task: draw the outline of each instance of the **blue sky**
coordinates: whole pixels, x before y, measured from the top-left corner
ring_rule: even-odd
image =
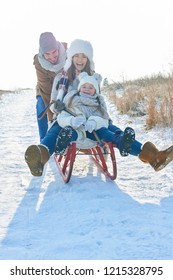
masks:
[[[94,50],[94,58],[96,69],[104,78],[106,77],[110,80],[119,81],[123,79],[131,79],[160,72],[167,73],[170,69],[170,64],[173,63],[173,40],[172,31],[173,21],[171,0],[103,0],[97,1],[87,0],[51,0],[47,1],[43,0],[4,0],[1,5],[0,30],[1,39],[0,50],[1,71],[0,88],[4,89],[22,87],[34,87],[36,82],[35,71],[33,65],[33,56],[38,50],[38,41],[40,33],[47,31],[52,31],[58,40],[70,42],[74,39],[79,38],[88,40],[92,43]]]

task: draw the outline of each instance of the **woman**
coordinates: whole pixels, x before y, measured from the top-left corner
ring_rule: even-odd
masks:
[[[77,89],[79,82],[78,77],[80,73],[84,71],[88,73],[88,75],[92,75],[94,73],[93,50],[91,43],[85,40],[79,39],[75,39],[71,44],[67,52],[67,58],[64,66],[65,76],[67,79],[66,89],[69,91],[73,89]],[[33,176],[41,176],[43,171],[43,167],[51,155],[54,153],[56,144],[57,137],[61,129],[61,128],[56,120],[52,125],[43,139],[41,140],[40,145],[32,145],[28,147],[25,153],[25,160]],[[54,80],[51,96],[51,100],[53,100],[56,102],[58,94],[58,90],[60,82],[58,82],[58,75]],[[101,81],[101,77],[99,74],[95,74],[100,83]],[[57,113],[54,104],[52,110]]]

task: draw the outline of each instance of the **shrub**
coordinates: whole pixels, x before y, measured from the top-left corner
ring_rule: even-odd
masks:
[[[158,75],[154,75],[150,77],[146,77],[135,80],[125,81],[121,83],[116,83],[114,82],[103,88],[106,95],[116,107],[118,111],[122,114],[127,114],[130,116],[141,116],[146,115],[146,129],[150,129],[157,125],[164,127],[173,127],[173,79],[172,75],[164,76],[159,73]]]

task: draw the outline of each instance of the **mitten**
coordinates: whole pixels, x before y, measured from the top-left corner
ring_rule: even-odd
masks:
[[[76,129],[82,125],[85,124],[86,120],[87,119],[83,116],[75,116],[77,117],[73,117],[71,120],[71,124],[74,129]]]
[[[96,127],[96,122],[93,120],[88,120],[85,124],[85,130],[91,133],[91,131],[92,133],[94,129],[95,131]]]

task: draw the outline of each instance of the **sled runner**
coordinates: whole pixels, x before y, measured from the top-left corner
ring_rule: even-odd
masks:
[[[89,155],[93,161],[104,175],[108,177],[112,180],[115,180],[117,176],[117,170],[116,159],[114,149],[115,146],[110,142],[106,143],[104,143],[104,149],[98,145],[92,148],[86,149],[85,150],[79,149],[76,148],[76,143],[72,143],[67,149],[66,153],[63,155],[54,154],[54,158],[58,167],[60,173],[63,178],[64,182],[67,183],[69,182],[71,177],[76,157],[82,155],[82,154]],[[108,161],[111,162],[111,173],[109,170],[108,165]]]

